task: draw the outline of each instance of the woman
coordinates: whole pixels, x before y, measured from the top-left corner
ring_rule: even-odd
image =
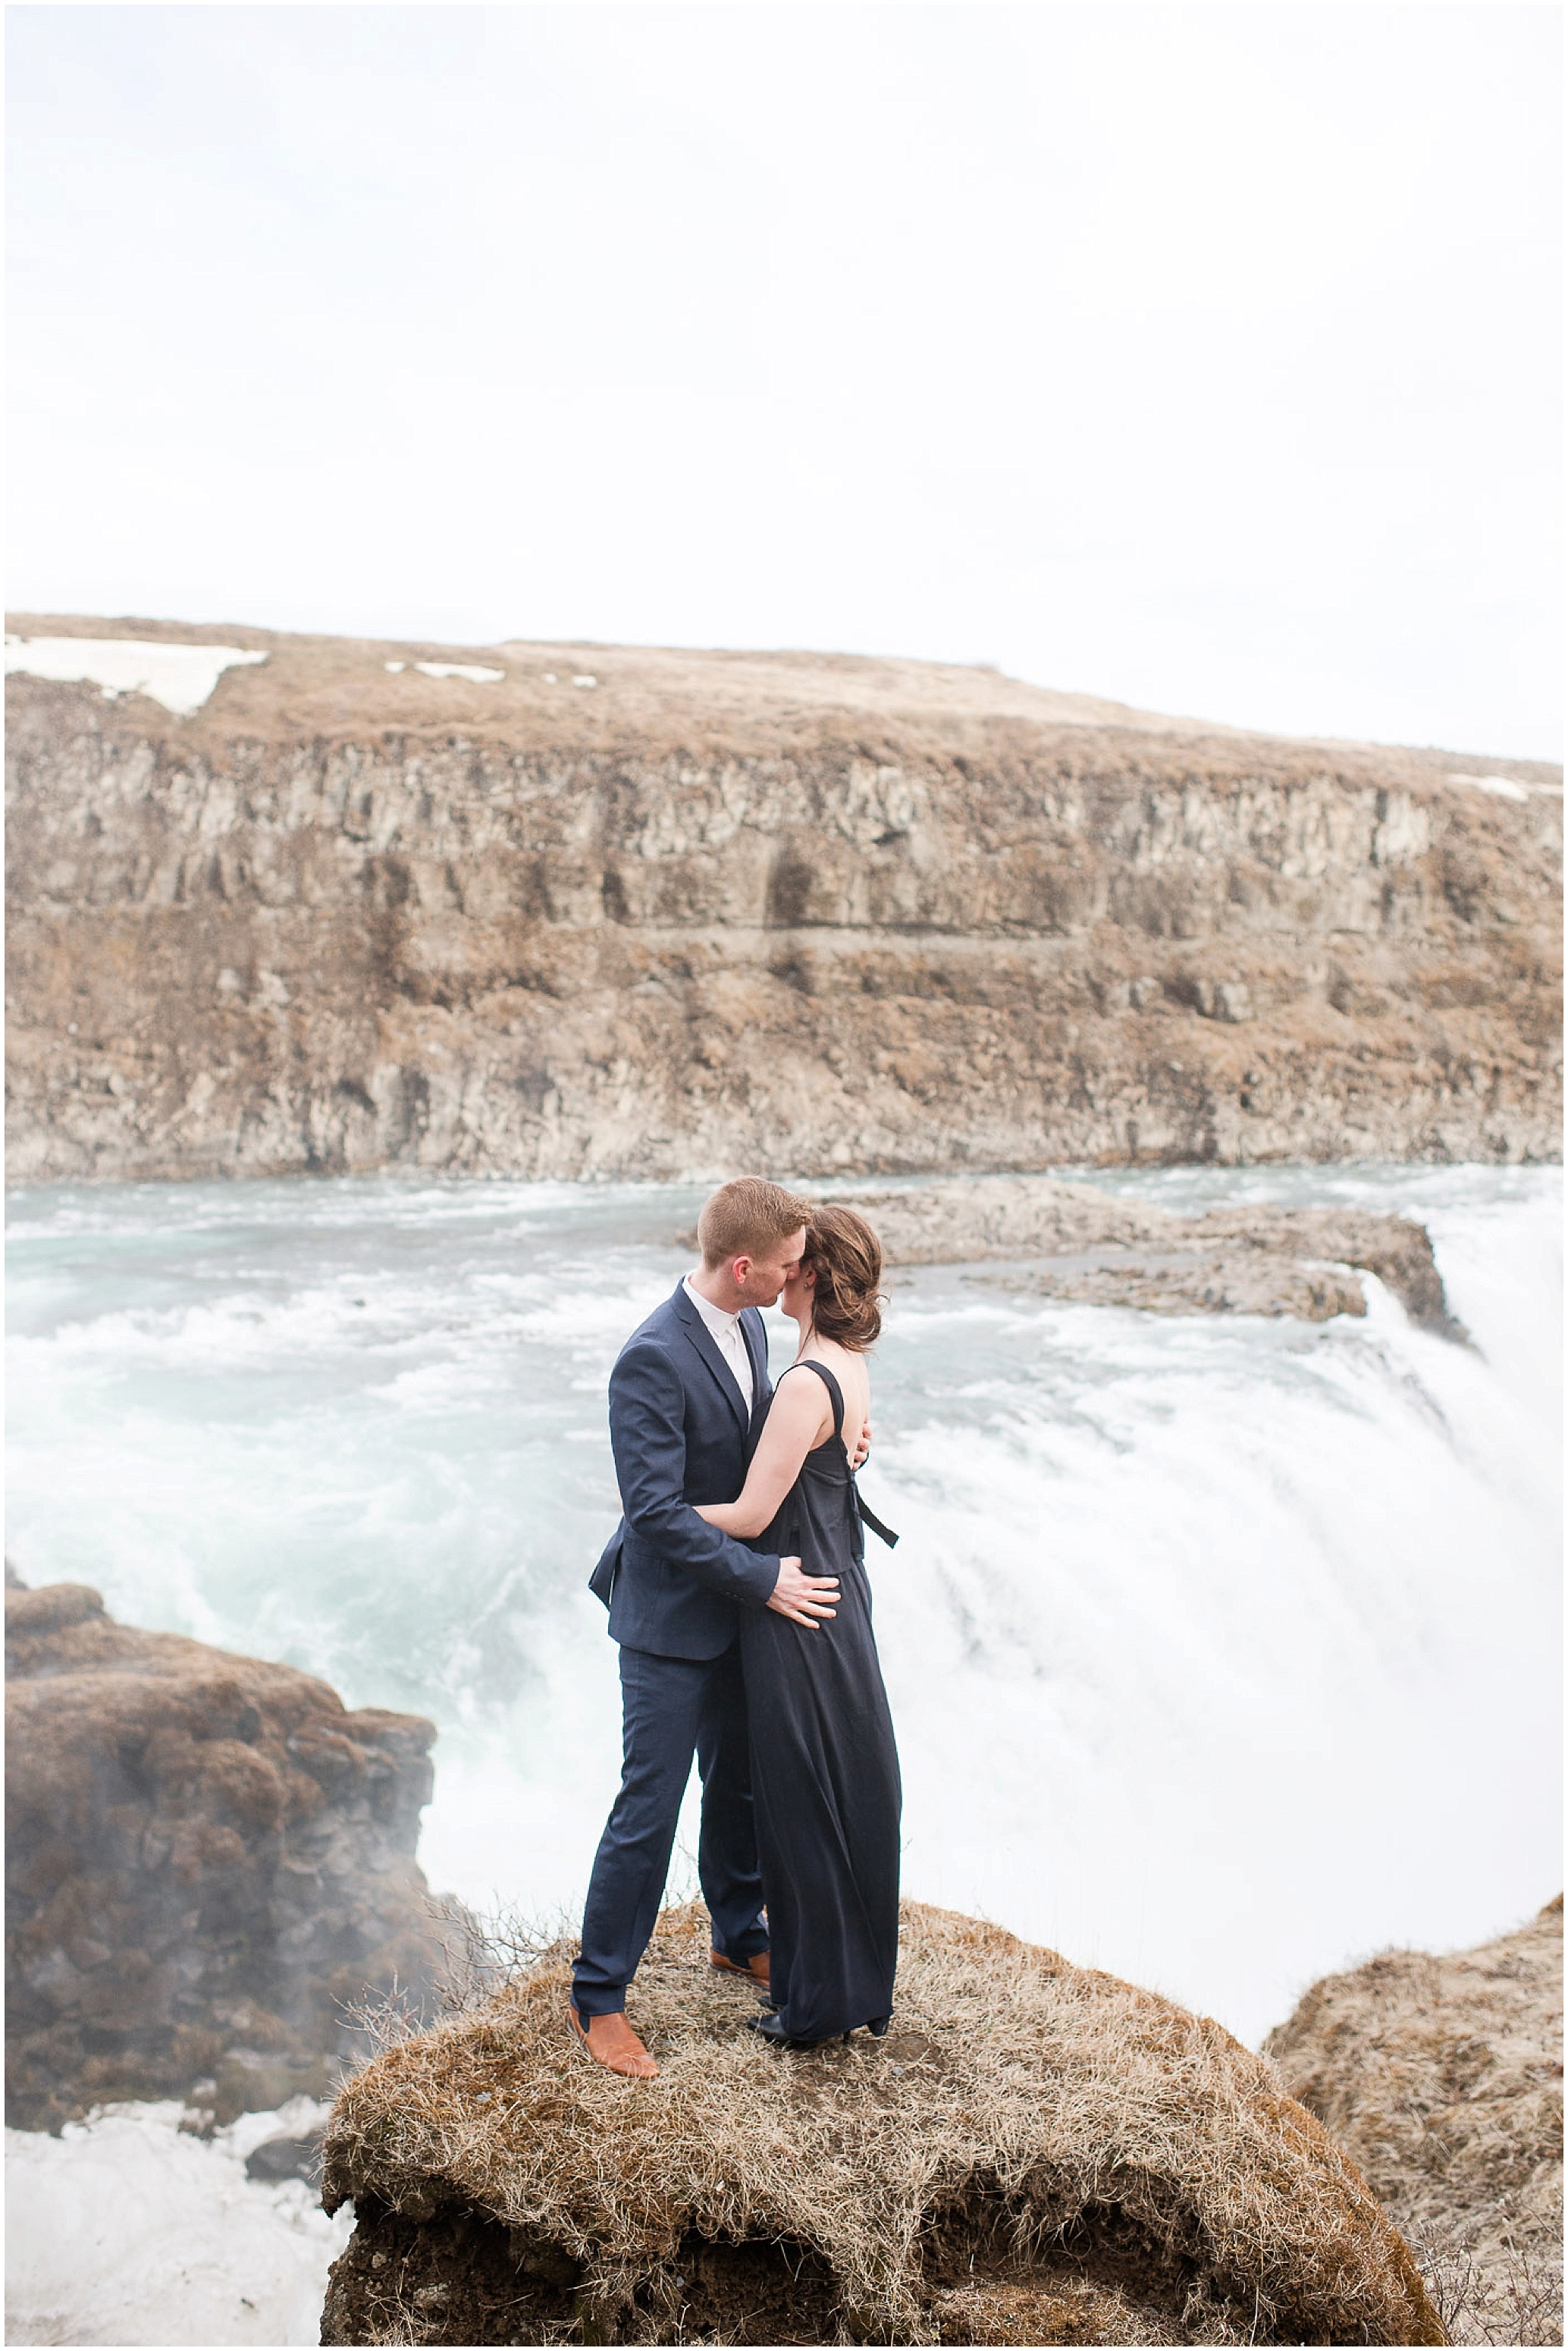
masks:
[[[839,1579],[839,1602],[828,1618],[812,1625],[768,1609],[744,1612],[741,1640],[751,1744],[753,1797],[770,1938],[770,2015],[757,2021],[765,2038],[785,2046],[809,2045],[867,2025],[877,2035],[887,2030],[897,1957],[900,1778],[893,1729],[873,1637],[862,1516],[894,1541],[859,1505],[844,1437],[869,1417],[867,1353],[880,1332],[881,1246],[870,1227],[850,1208],[824,1206],[812,1216],[801,1259],[779,1302],[801,1331],[795,1363],[780,1378],[739,1499],[703,1508],[700,1514],[727,1533],[800,1558],[805,1573]]]

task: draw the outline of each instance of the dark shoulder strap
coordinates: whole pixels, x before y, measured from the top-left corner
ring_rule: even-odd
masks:
[[[830,1391],[835,1407],[837,1433],[847,1455],[849,1450],[844,1434],[845,1403],[841,1388],[833,1373],[823,1364],[813,1358],[800,1358],[799,1364],[818,1373]],[[873,1531],[889,1548],[895,1547],[900,1538],[865,1503],[859,1492],[852,1466],[850,1481],[855,1509],[861,1521]]]
[[[800,1364],[817,1373],[827,1386],[834,1406],[836,1433],[842,1443],[844,1436],[845,1402],[840,1385],[833,1373],[823,1364],[816,1359],[801,1358]]]

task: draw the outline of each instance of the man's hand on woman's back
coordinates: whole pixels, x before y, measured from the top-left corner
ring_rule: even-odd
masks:
[[[782,1558],[778,1579],[767,1606],[810,1630],[835,1615],[839,1587],[838,1578],[804,1575],[799,1555]]]

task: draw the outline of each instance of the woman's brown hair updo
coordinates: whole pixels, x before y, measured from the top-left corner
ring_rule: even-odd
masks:
[[[878,1288],[883,1275],[883,1251],[876,1233],[854,1210],[839,1205],[814,1207],[807,1229],[801,1265],[813,1270],[812,1325],[820,1335],[857,1352],[871,1349],[882,1329]]]

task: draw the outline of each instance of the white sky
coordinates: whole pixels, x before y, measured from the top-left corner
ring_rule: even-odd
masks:
[[[1050,685],[1263,726],[1549,757],[1559,755],[1559,9],[1543,5],[1239,6],[14,6],[10,11],[13,608],[225,621],[482,644],[506,636],[840,649],[985,661]]]

